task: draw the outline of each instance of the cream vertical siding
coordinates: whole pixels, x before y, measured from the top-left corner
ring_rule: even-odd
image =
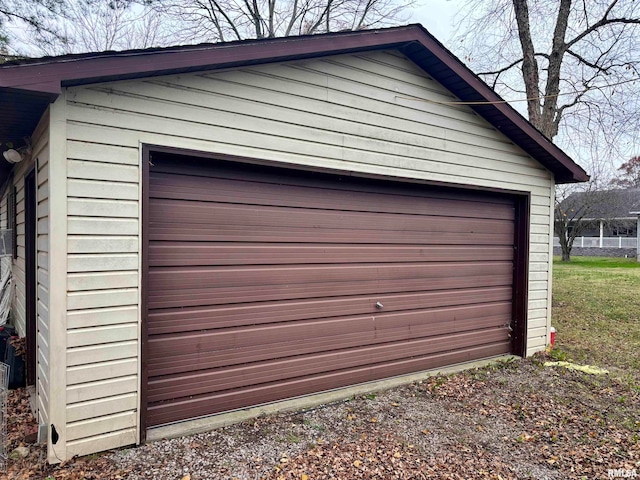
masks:
[[[205,74],[188,74],[67,89],[68,268],[67,393],[67,456],[135,443],[138,424],[139,355],[140,213],[141,144],[155,144],[356,172],[527,192],[531,197],[531,234],[528,354],[545,347],[549,309],[549,242],[553,179],[551,174],[466,106],[446,104],[457,99],[415,65],[396,52],[377,52],[239,69]]]

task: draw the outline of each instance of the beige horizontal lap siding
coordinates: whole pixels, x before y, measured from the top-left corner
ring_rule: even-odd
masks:
[[[552,283],[553,251],[552,237],[554,225],[555,188],[551,188],[548,207],[540,208],[532,207],[532,222],[536,222],[536,231],[541,228],[540,224],[547,220],[546,234],[532,233],[530,244],[530,264],[536,263],[536,272],[531,272],[529,276],[529,298],[527,356],[531,355],[546,348],[548,341],[549,330],[551,326],[552,298]],[[545,216],[544,209],[548,212]]]
[[[50,294],[49,271],[49,254],[50,250],[49,233],[49,161],[50,157],[49,140],[49,116],[47,112],[41,120],[32,138],[32,155],[36,162],[36,237],[36,277],[37,281],[36,292],[36,392],[38,421],[40,425],[49,425],[50,367],[50,326],[49,303]]]
[[[26,300],[25,277],[25,225],[24,202],[24,177],[27,170],[32,164],[31,161],[18,164],[14,169],[13,186],[15,186],[16,198],[16,220],[15,224],[16,232],[14,236],[16,243],[17,258],[13,258],[12,263],[12,278],[14,291],[13,293],[12,322],[16,329],[19,336],[23,338],[26,334],[26,318],[25,304]]]
[[[154,144],[368,174],[402,177],[530,193],[532,210],[531,248],[532,320],[532,339],[540,344],[538,329],[547,320],[548,242],[552,181],[551,174],[466,106],[437,103],[455,101],[454,96],[397,52],[376,52],[209,73],[180,75],[71,88],[67,91],[68,241],[68,370],[67,407],[69,452],[98,450],[135,442],[138,359],[138,296],[140,251],[139,190],[141,144]]]
[[[551,313],[551,275],[552,249],[550,240],[553,221],[553,186],[551,186],[548,197],[539,200],[532,196],[531,215],[531,229],[529,251],[529,282],[527,348],[526,355],[530,356],[546,347]]]
[[[0,228],[8,228],[8,192],[9,188],[6,188],[0,200]],[[11,269],[12,261],[11,252],[7,252],[10,254],[0,258],[0,277],[5,274],[7,270]]]
[[[48,312],[49,290],[49,278],[48,253],[49,249],[48,232],[48,173],[49,151],[49,119],[48,110],[41,119],[31,137],[31,155],[15,166],[13,172],[13,184],[16,188],[16,220],[17,258],[13,259],[9,258],[7,263],[12,263],[12,273],[14,285],[14,296],[12,310],[13,323],[21,337],[26,335],[26,295],[25,272],[25,219],[24,180],[27,173],[36,167],[37,191],[36,262],[36,356],[35,374],[36,400],[35,404],[38,423],[43,426],[49,422],[49,317]],[[7,191],[3,200],[3,211],[2,226],[7,224]],[[3,258],[3,268],[5,263]]]
[[[138,392],[139,316],[139,204],[140,186],[139,151],[137,147],[127,148],[85,142],[67,141],[67,234],[68,264],[67,287],[68,328],[67,337],[67,456],[84,454],[102,449],[137,443]]]
[[[40,156],[44,158],[44,163],[48,162],[49,117],[47,111],[40,120],[30,139],[31,143],[32,153],[14,167],[13,172],[13,184],[16,189],[16,223],[17,257],[12,262],[12,270],[14,285],[14,298],[12,312],[14,325],[21,337],[26,335],[26,318],[25,255],[25,224],[24,181],[25,177],[34,167]],[[45,182],[43,186],[38,188],[38,217],[46,218],[46,198],[43,205],[39,204],[41,195],[48,196],[48,187]],[[40,297],[39,288],[47,282],[46,276],[38,275],[39,280],[36,295]],[[38,250],[42,247],[47,248],[47,237],[40,237]],[[38,261],[37,266],[47,268],[47,266]],[[42,179],[42,173],[37,175]]]

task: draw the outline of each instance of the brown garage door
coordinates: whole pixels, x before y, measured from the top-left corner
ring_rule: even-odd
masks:
[[[512,317],[514,237],[514,202],[510,198],[494,194],[295,172],[273,168],[155,155],[150,165],[148,215],[148,266],[147,425],[152,426],[397,375],[510,352],[509,325]]]

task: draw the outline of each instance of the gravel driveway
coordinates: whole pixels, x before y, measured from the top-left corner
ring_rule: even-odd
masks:
[[[622,382],[605,375],[590,375],[557,367],[543,367],[537,360],[519,360],[445,377],[432,377],[426,381],[301,412],[267,416],[207,433],[155,442],[139,447],[112,452],[102,457],[69,462],[62,467],[43,467],[43,473],[58,478],[112,478],[168,480],[239,479],[272,479],[367,478],[374,479],[433,478],[467,479],[471,478],[524,479],[608,478],[608,469],[635,470],[640,476],[640,388],[631,382]]]

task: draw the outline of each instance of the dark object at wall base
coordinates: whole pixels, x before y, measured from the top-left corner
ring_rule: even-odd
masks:
[[[0,326],[0,361],[4,361],[6,349],[8,344],[9,338],[15,335],[15,331],[12,327],[6,326]]]
[[[11,340],[19,338],[16,336],[12,336],[7,341],[4,362],[10,366],[9,377],[9,389],[17,389],[25,386],[25,364],[24,357],[17,354],[17,351],[14,345],[12,345]]]

